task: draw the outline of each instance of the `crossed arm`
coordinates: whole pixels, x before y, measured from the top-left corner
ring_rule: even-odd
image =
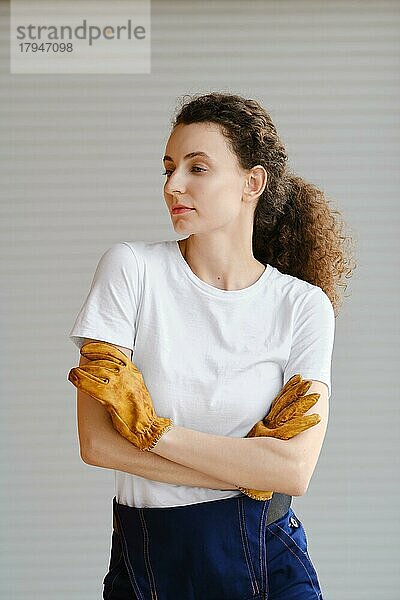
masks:
[[[148,479],[180,485],[185,485],[215,489],[237,489],[234,484],[260,490],[270,490],[295,496],[303,495],[306,491],[318,460],[326,430],[328,417],[328,391],[324,383],[315,380],[307,393],[320,393],[319,401],[305,414],[319,413],[321,422],[287,441],[274,438],[234,438],[209,434],[175,425],[163,435],[154,448],[147,452],[140,451],[114,429],[110,416],[101,404],[78,389],[78,427],[82,460],[88,464],[128,472]],[[123,352],[131,359],[131,350],[117,346]],[[85,364],[88,360],[81,356],[80,364]]]

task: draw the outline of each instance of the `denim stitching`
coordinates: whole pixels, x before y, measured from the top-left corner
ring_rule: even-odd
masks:
[[[297,515],[293,513],[296,519],[300,524],[303,530],[304,535],[306,543],[307,548],[308,548],[308,541],[306,533],[304,526],[302,522],[297,516]],[[307,554],[308,554],[308,550],[307,549]]]
[[[309,546],[308,539],[306,533],[306,531],[302,522],[297,516],[295,513],[293,513],[296,519],[300,524],[300,525],[302,528],[306,543],[307,550],[305,552],[306,555],[310,561],[311,563],[312,561],[308,550]]]
[[[293,543],[303,554],[307,554],[307,552],[303,550],[291,536],[283,529],[280,525],[276,524],[276,527],[280,529]],[[307,541],[306,542],[307,544]]]
[[[115,582],[120,574],[120,569],[118,569],[117,568],[120,564],[123,559],[123,554],[121,549],[121,552],[117,562],[115,564],[112,570],[116,569],[117,570],[112,580],[109,585],[110,585],[110,589],[106,596],[105,595],[105,600],[107,600],[110,596],[110,595],[114,590],[114,586]],[[110,571],[106,574],[108,575],[112,572]],[[104,580],[103,583],[104,585]]]
[[[103,582],[108,575],[109,579],[111,575],[114,571],[119,566],[122,556],[122,549],[121,547],[117,560],[115,561],[113,566],[109,567],[107,572],[103,579]]]
[[[297,543],[297,542],[288,535],[286,531],[276,524],[277,528],[278,526],[283,532],[293,543],[306,557],[312,563],[311,557],[310,556],[308,550],[304,551]],[[299,517],[295,516],[296,519],[299,523],[301,527],[302,528],[306,543],[307,549],[308,547],[308,542],[304,526],[298,518]]]
[[[271,530],[271,533],[277,537],[288,549],[297,559],[302,565],[307,574],[308,577],[314,590],[317,595],[317,600],[320,600],[321,590],[317,590],[315,586],[312,578],[306,566],[301,559],[297,554],[293,552],[292,548],[286,543],[284,539],[281,538],[278,534]]]
[[[128,575],[133,589],[138,596],[138,600],[145,600],[138,586],[134,573],[134,571],[129,559],[128,548],[126,540],[125,535],[120,522],[119,516],[117,513],[117,517],[122,543],[126,551],[125,555],[125,559],[127,568]]]
[[[266,533],[265,535],[266,528],[265,524],[267,516],[269,503],[271,501],[265,501],[262,509],[260,521],[259,536],[259,552],[260,564],[261,580],[263,587],[265,586],[265,600],[268,600],[269,593],[268,576],[267,556],[266,539]],[[262,555],[264,555],[264,560],[263,562]]]
[[[244,511],[243,504],[243,498],[238,495],[238,502],[237,502],[239,517],[239,524],[240,528],[243,547],[247,565],[253,590],[253,594],[255,593],[259,593],[259,589],[252,563],[251,558],[248,541],[246,530],[245,520],[244,515],[242,511]]]
[[[158,598],[156,590],[154,574],[151,566],[149,553],[148,548],[149,536],[144,517],[143,511],[140,507],[139,512],[142,524],[142,528],[144,536],[144,547],[145,563],[149,581],[151,594],[151,599],[157,600]]]

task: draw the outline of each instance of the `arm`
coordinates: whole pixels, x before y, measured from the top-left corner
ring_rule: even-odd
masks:
[[[134,446],[114,429],[109,413],[97,400],[77,389],[77,415],[80,450],[80,456],[85,463],[96,466],[123,471],[149,479],[179,485],[183,485],[216,489],[236,489],[234,485],[229,483],[148,452],[142,452]],[[116,346],[131,359],[132,353],[129,349]],[[83,365],[90,361],[81,356],[79,364]],[[92,340],[85,339],[84,344]]]
[[[296,312],[290,355],[286,364],[284,380],[294,373],[300,373],[313,382],[307,393],[320,393],[318,401],[305,415],[316,413],[322,418],[318,424],[302,432],[288,441],[299,460],[299,471],[301,475],[300,488],[305,495],[318,460],[327,428],[329,407],[328,402],[328,387],[323,381],[329,379],[331,367],[335,328],[335,318],[333,306],[329,298],[321,288],[317,287],[310,293],[305,295]],[[313,373],[317,374],[315,379],[307,375]],[[318,375],[322,376],[322,381],[318,381]]]
[[[290,444],[291,440],[282,440],[270,437],[236,438],[209,434],[175,425],[162,436],[150,453],[154,453],[191,468],[202,471],[212,477],[223,478],[243,487],[261,490],[273,490],[277,492],[295,496],[301,495],[301,482],[299,466],[299,462],[293,452],[293,448]]]
[[[214,477],[223,477],[243,487],[261,490],[270,490],[295,496],[303,495],[306,491],[319,457],[327,425],[328,409],[328,389],[325,383],[313,380],[308,392],[321,394],[318,402],[304,415],[318,413],[322,420],[316,425],[288,440],[282,440],[271,437],[235,438],[212,435],[177,426],[176,425],[162,436],[151,452],[209,474]]]
[[[319,393],[320,396],[316,404],[308,411],[303,414],[307,415],[316,413],[320,415],[321,421],[316,425],[302,432],[288,441],[291,445],[294,453],[297,457],[300,465],[299,470],[301,477],[300,485],[301,495],[306,493],[311,479],[317,464],[327,429],[329,413],[328,386],[324,383],[316,380],[312,380],[312,384],[307,393]]]

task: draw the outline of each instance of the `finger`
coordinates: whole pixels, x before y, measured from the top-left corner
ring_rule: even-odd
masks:
[[[299,406],[293,403],[281,411],[276,417],[273,421],[267,418],[263,421],[266,426],[270,428],[276,428],[282,425],[288,421],[294,418],[303,414],[300,410]]]
[[[314,381],[306,379],[308,380],[303,380],[303,388],[301,392],[304,396],[306,393],[313,384],[313,382]]]
[[[300,374],[296,374],[288,380],[279,393],[275,399],[273,403],[280,400],[282,397],[286,397],[287,395],[291,396],[295,392],[299,394],[303,393],[308,390],[308,389],[311,384],[311,380],[304,380]]]
[[[290,405],[284,408],[272,419],[269,413],[263,420],[265,425],[272,428],[277,427],[293,417],[303,415],[315,405],[320,397],[320,393],[313,393],[292,401]]]
[[[287,410],[289,415],[289,419],[292,415],[304,415],[309,410],[316,404],[320,397],[320,393],[313,393],[294,400]],[[277,416],[281,419],[281,414]]]
[[[314,413],[310,415],[305,415],[303,418],[304,426],[303,424],[304,430],[308,429],[321,422],[321,417],[318,413]]]
[[[286,382],[287,383],[283,386],[282,391],[285,391],[294,387],[299,384],[302,380],[302,377],[299,373],[294,375]]]
[[[102,367],[88,363],[82,366],[75,367],[75,372],[80,378],[97,382],[102,383],[105,385],[108,383],[111,374],[111,370],[106,370]]]
[[[273,420],[283,407],[284,408],[289,405],[292,399],[293,393],[295,386],[293,387],[284,391],[284,387],[281,391],[274,399],[271,404],[270,411],[268,413]]]
[[[296,387],[302,380],[302,378],[300,374],[295,374],[290,378],[282,388],[276,397],[274,401],[274,402],[278,400],[284,395],[288,392]]]
[[[306,412],[317,403],[320,397],[320,393],[313,393],[307,395],[303,397],[299,400],[297,401],[299,405],[302,412],[304,413]]]
[[[114,346],[106,342],[90,342],[82,346],[80,353],[81,355],[86,357],[88,360],[93,361],[100,359],[107,360],[121,366],[125,366],[129,365],[132,371],[137,375],[142,375],[140,371],[137,367],[124,353]]]
[[[108,373],[112,373],[116,374],[120,373],[120,372],[123,367],[120,365],[107,359],[97,359],[85,364],[81,366],[81,368],[86,367],[84,368],[95,374],[97,368],[98,369],[104,371],[108,371]]]
[[[251,427],[253,428],[243,437],[256,437],[256,426]]]
[[[75,367],[68,373],[68,380],[76,387],[106,405],[106,398],[105,394],[107,389],[107,384],[97,377],[84,371],[82,367]]]
[[[291,399],[293,395],[300,396],[305,394],[308,390],[312,384],[312,380],[301,379],[299,382],[294,385],[290,386],[283,394],[279,394],[285,397],[289,396]],[[284,389],[283,387],[282,391],[283,393]]]
[[[302,432],[319,423],[321,419],[320,415],[316,413],[312,415],[302,416],[295,418],[279,427],[274,430],[276,433],[279,429],[279,438],[284,439],[290,439],[295,436]]]
[[[297,383],[295,383],[287,388],[285,386],[272,403],[271,408],[267,416],[269,416],[270,420],[273,421],[276,419],[280,411],[288,406],[292,403],[294,399],[301,397],[309,388],[312,382],[308,380],[300,380],[296,379]]]
[[[102,342],[90,342],[82,347],[80,353],[81,355],[86,357],[88,360],[92,361],[98,359],[106,359],[113,363],[120,365],[126,365],[128,359],[125,354],[121,352],[118,348],[110,344]]]
[[[273,402],[271,406],[270,415],[270,419],[275,419],[282,408],[289,406],[294,400],[301,398],[308,390],[312,384],[312,380],[303,380],[293,386],[283,394],[278,396]]]
[[[306,393],[311,386],[313,381],[309,380],[303,379],[298,385],[293,388],[293,393],[298,397],[306,394]]]
[[[111,344],[104,342],[99,341],[97,342],[89,342],[81,347],[80,354],[90,360],[103,359],[107,359],[117,364],[126,365],[129,359],[124,353],[117,348]]]
[[[92,363],[88,363],[78,368],[82,369],[86,374],[96,378],[106,384],[118,374],[114,369],[102,366],[96,363],[100,361],[96,361],[95,360],[96,364]]]

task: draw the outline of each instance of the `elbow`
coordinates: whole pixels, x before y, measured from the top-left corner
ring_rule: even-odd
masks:
[[[97,433],[86,431],[81,428],[78,433],[79,443],[79,451],[81,460],[85,463],[89,465],[94,465],[95,456],[98,455],[99,449],[99,437]]]
[[[304,487],[302,482],[295,479],[296,480],[291,480],[291,484],[289,485],[282,486],[282,490],[280,492],[294,497],[298,497],[302,496],[306,493],[307,489],[307,488]]]
[[[80,457],[83,462],[88,465],[93,465],[93,463],[91,459],[85,454],[81,452],[80,453]]]
[[[293,496],[302,496],[306,494],[308,487],[310,479],[307,475],[305,465],[301,464],[296,464],[295,470],[295,474],[293,480],[295,483]]]
[[[304,485],[299,484],[293,488],[290,495],[294,496],[295,497],[299,497],[305,495],[306,491],[307,491],[307,487],[302,486]]]
[[[262,488],[255,485],[251,488],[262,490],[274,490],[275,492],[293,496],[301,496],[305,494],[307,487],[305,474],[306,470],[304,462],[299,459],[298,453],[294,452],[290,444],[284,443],[279,438],[265,437],[253,438],[258,439],[260,445],[266,444],[268,453],[264,462],[270,463],[271,467],[264,472],[267,479]],[[271,454],[271,448],[276,454]],[[260,475],[259,467],[258,469],[258,475]]]
[[[303,496],[307,492],[308,482],[304,476],[304,469],[296,461],[293,468],[287,474],[287,481],[290,481],[290,485],[285,486],[287,489],[280,493],[287,494],[291,496]]]
[[[292,467],[283,471],[276,483],[275,492],[292,496],[297,497],[304,495],[307,490],[307,485],[305,485],[305,481],[302,475],[303,471],[296,462]],[[269,480],[261,489],[265,490],[267,489],[271,489],[271,481]]]
[[[83,462],[89,465],[94,465],[94,457],[93,444],[89,443],[91,444],[86,443],[85,445],[80,444],[80,457]]]

